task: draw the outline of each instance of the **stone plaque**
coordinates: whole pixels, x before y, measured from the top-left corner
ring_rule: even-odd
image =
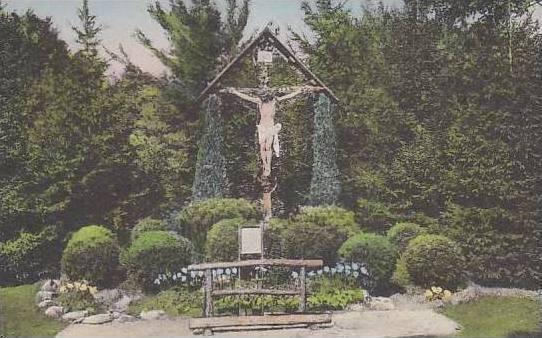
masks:
[[[241,254],[261,254],[262,248],[262,243],[261,228],[257,227],[249,227],[245,228],[241,228]]]
[[[257,56],[257,61],[261,63],[264,63],[269,64],[273,62],[273,51],[259,50]]]

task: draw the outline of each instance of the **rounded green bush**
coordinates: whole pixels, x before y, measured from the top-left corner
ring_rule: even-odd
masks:
[[[169,220],[168,229],[176,232],[191,240],[197,252],[204,252],[205,246],[206,236],[211,226],[223,219],[242,218],[247,220],[260,218],[260,214],[255,204],[243,199],[220,198],[210,199],[196,203],[191,204],[178,213],[173,215]]]
[[[332,227],[337,229],[341,233],[349,237],[359,232],[360,231],[359,226],[356,222],[354,213],[342,208],[334,206],[323,206],[319,207],[303,207],[298,215],[294,217],[294,222],[310,222],[325,227]]]
[[[426,233],[425,229],[418,225],[418,224],[406,222],[399,222],[387,231],[387,235],[390,241],[402,252],[407,248],[409,242],[416,237],[422,234]]]
[[[241,218],[236,218],[232,219],[228,219],[222,220],[212,226],[207,235],[207,239],[205,248],[206,258],[211,261],[234,261],[238,259],[239,251],[238,230],[239,226],[244,225],[255,224],[253,223]]]
[[[121,256],[121,263],[126,269],[129,278],[144,288],[149,289],[153,287],[153,282],[159,273],[175,272],[189,264],[192,256],[192,246],[189,240],[185,238],[166,231],[149,231],[141,233],[128,249],[123,252]]]
[[[160,220],[147,217],[138,221],[131,231],[131,240],[134,241],[141,233],[151,231],[165,231],[167,230],[165,221]]]
[[[114,279],[118,270],[119,264],[119,247],[116,236],[109,230],[103,226],[91,225],[80,229],[72,235],[62,255],[61,266],[62,272],[66,274],[70,280],[85,280],[100,286],[110,286]]]
[[[437,286],[450,289],[455,289],[463,282],[463,273],[462,268],[464,263],[464,259],[458,245],[453,241],[444,236],[438,235],[421,235],[411,241],[403,255],[405,265],[411,280],[414,284],[423,287]]]
[[[394,269],[397,258],[397,252],[395,247],[385,236],[369,233],[359,233],[346,241],[340,248],[338,252],[340,257],[351,262],[365,263],[372,280],[377,288],[383,288],[388,285]]]

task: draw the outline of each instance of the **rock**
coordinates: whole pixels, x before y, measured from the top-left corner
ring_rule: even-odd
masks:
[[[108,307],[110,306],[122,296],[121,292],[117,289],[105,289],[98,291],[94,296],[94,297],[97,302],[107,306]]]
[[[45,300],[51,300],[54,298],[55,294],[54,292],[48,291],[40,291],[38,292],[37,292],[35,300],[36,304],[38,304]]]
[[[128,308],[128,307],[133,300],[130,296],[126,295],[123,295],[121,299],[114,303],[110,306],[110,310],[120,312],[126,312]]]
[[[151,320],[164,319],[167,317],[164,311],[162,310],[153,310],[149,311],[142,311],[140,315],[141,319],[146,320]]]
[[[49,300],[45,300],[39,303],[38,306],[40,309],[44,309],[52,306],[57,305],[53,300],[47,299]]]
[[[370,302],[368,307],[372,310],[379,311],[385,311],[394,310],[395,306],[393,302],[390,298],[382,297],[373,297]]]
[[[93,316],[85,317],[81,322],[81,323],[86,324],[95,324],[95,325],[107,323],[112,321],[114,317],[110,314],[98,314]]]
[[[121,313],[120,312],[116,312],[114,311],[109,313],[113,316],[113,319],[118,319],[121,315]]]
[[[124,314],[120,314],[120,316],[114,320],[117,322],[123,323],[126,322],[133,322],[139,320],[136,317]]]
[[[51,306],[45,311],[45,315],[52,318],[60,318],[62,315],[64,311],[64,308],[60,306]]]
[[[57,280],[49,279],[51,280],[46,280],[42,286],[41,286],[40,290],[43,291],[47,292],[58,293],[60,286],[60,282],[61,281]]]
[[[69,312],[63,315],[62,318],[63,320],[68,321],[76,321],[83,318],[87,316],[89,312],[85,310],[81,311],[77,311]]]

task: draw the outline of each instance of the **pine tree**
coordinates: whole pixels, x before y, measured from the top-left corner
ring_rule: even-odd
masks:
[[[96,23],[96,16],[91,14],[88,4],[88,0],[83,0],[82,6],[78,10],[78,17],[81,23],[81,27],[72,26],[73,31],[77,34],[76,42],[83,46],[82,51],[85,55],[95,57],[97,56],[97,48],[100,43],[98,36],[102,30],[102,26]]]
[[[313,171],[310,189],[310,204],[315,205],[331,205],[337,203],[340,191],[339,171],[337,165],[336,135],[333,123],[333,115],[334,106],[330,99],[325,94],[320,94],[315,105],[314,118],[313,155]]]
[[[223,130],[220,114],[220,101],[217,95],[211,95],[205,103],[204,132],[200,141],[197,159],[195,176],[193,184],[193,200],[196,201],[217,197],[221,197],[225,195],[227,190],[226,161],[224,155],[223,134]]]

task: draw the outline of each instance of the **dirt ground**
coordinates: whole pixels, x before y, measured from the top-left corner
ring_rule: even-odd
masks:
[[[260,331],[218,333],[214,336],[244,336],[248,337],[259,336],[304,337],[397,337],[420,336],[451,336],[457,333],[458,325],[453,321],[429,309],[422,309],[418,310],[366,311],[341,312],[333,315],[333,327],[315,330],[305,329],[272,330]],[[166,320],[141,321],[125,323],[112,323],[100,325],[91,325],[75,324],[71,325],[57,335],[58,338],[85,337],[133,337],[166,336],[171,337],[192,336],[192,332],[188,328],[188,319],[172,319]]]

